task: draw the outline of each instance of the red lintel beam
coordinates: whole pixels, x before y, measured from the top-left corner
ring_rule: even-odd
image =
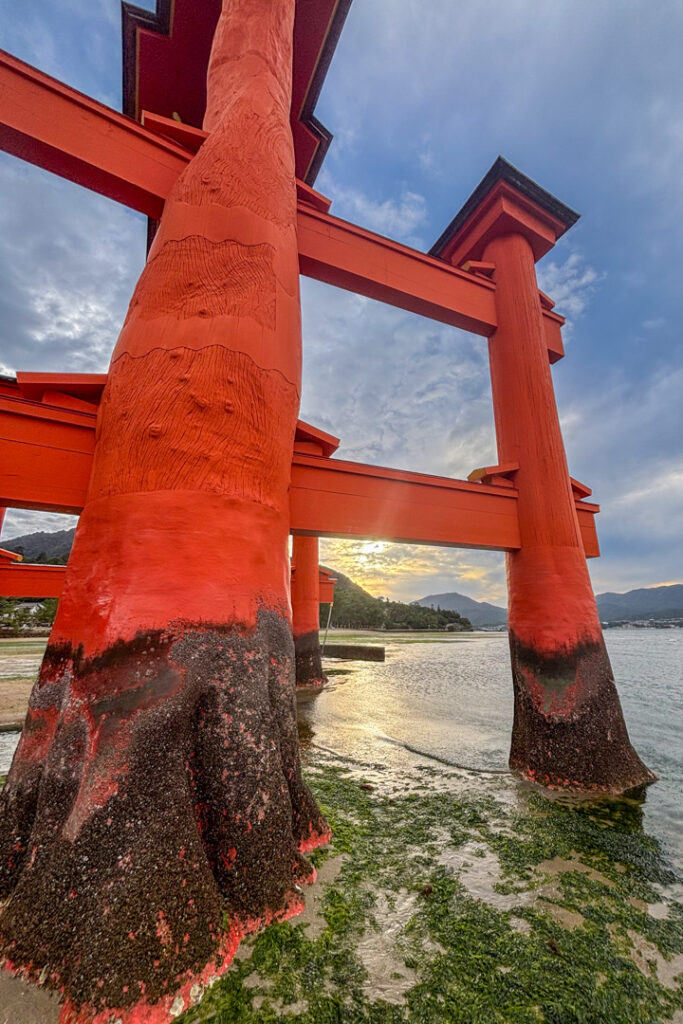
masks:
[[[516,550],[520,545],[517,511],[517,491],[515,487],[474,483],[333,459],[294,453],[290,499],[290,530],[294,533],[343,538],[374,538],[398,542],[498,550]],[[599,549],[594,517],[600,506],[577,500],[576,504],[586,557],[598,557]]]
[[[171,187],[193,154],[191,150],[160,133],[159,121],[164,120],[147,114],[152,130],[86,96],[0,50],[0,149],[109,197],[158,220]],[[301,185],[298,209],[298,224],[301,273],[317,279],[487,337],[495,330],[494,285],[483,277],[461,271],[447,263],[328,215],[320,205],[321,197]],[[563,354],[560,334],[561,316],[544,309],[548,348],[552,362]]]
[[[291,508],[291,532],[338,537],[373,537],[400,542],[502,550],[514,550],[520,547],[516,490],[479,484],[295,453],[292,467]]]
[[[0,50],[0,149],[109,197],[151,217],[158,218],[170,189],[188,161],[190,154],[170,140],[153,135],[135,121],[97,102]]]
[[[491,335],[495,323],[494,285],[487,280],[456,269],[446,263],[300,203],[298,217],[299,258],[301,274],[480,335]]]
[[[0,506],[31,508],[46,511],[78,514],[82,510],[90,475],[95,440],[96,406],[90,412],[29,400],[19,396],[18,387],[0,384]]]
[[[362,536],[409,542],[512,550],[519,546],[515,488],[485,485],[295,453],[292,467],[291,532],[354,538]],[[80,513],[85,500],[93,452],[96,416],[92,413],[24,399],[15,384],[0,385],[0,506]],[[576,505],[587,557],[599,555],[594,516],[600,507],[577,499]]]
[[[64,584],[65,566],[57,565],[29,564],[10,564],[2,560],[0,564],[0,597],[25,598],[41,599],[46,598],[59,598]]]

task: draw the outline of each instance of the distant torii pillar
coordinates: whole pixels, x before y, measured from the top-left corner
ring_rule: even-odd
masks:
[[[296,686],[320,686],[324,681],[319,633],[319,541],[317,536],[294,535],[293,539],[292,558],[293,570],[291,600],[296,669]]]
[[[319,567],[319,538],[314,535],[293,535],[292,555],[293,573],[291,592],[292,613],[296,668],[296,682],[298,686],[307,685],[320,686],[324,681],[321,650],[319,640],[319,614],[320,592]],[[339,448],[339,439],[299,420],[295,436],[294,454],[312,459],[328,458]]]
[[[497,328],[488,341],[499,461],[507,471],[515,470],[522,549],[507,554],[510,640],[515,700],[510,766],[521,775],[546,786],[578,790],[622,792],[655,779],[633,749],[628,736],[607,652],[584,554],[554,394],[543,327],[542,304],[535,273],[535,264],[579,216],[499,158],[431,252],[476,273],[491,274],[496,285]]]

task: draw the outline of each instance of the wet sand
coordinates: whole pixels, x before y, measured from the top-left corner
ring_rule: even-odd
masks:
[[[0,1024],[58,1024],[60,1009],[60,1001],[56,994],[29,984],[0,969]]]
[[[48,638],[0,638],[0,732],[21,729],[26,713],[31,689],[39,670]]]

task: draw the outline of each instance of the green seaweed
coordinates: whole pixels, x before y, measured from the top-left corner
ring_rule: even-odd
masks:
[[[335,832],[331,847],[312,856],[318,867],[328,855],[346,854],[339,876],[325,888],[320,906],[324,924],[314,938],[295,920],[267,927],[202,1001],[179,1018],[179,1022],[322,1024],[504,1024],[663,1024],[683,1007],[683,991],[661,984],[654,965],[633,962],[633,934],[654,946],[664,960],[683,953],[683,909],[661,890],[676,879],[655,839],[645,834],[637,801],[575,802],[549,799],[508,783],[507,803],[480,786],[463,794],[463,778],[436,770],[416,774],[422,790],[391,796],[363,778],[356,766],[314,754],[309,756],[309,784]],[[358,951],[361,938],[384,930],[381,912],[394,913],[400,894],[413,908],[395,940],[396,965],[390,976],[400,985],[403,965],[418,979],[393,1003],[378,997]],[[500,867],[499,891],[521,893],[519,906],[503,910],[470,894],[459,871],[439,861],[445,850],[460,851],[466,842],[472,858],[494,854]],[[666,901],[670,913],[664,920],[655,919],[633,904],[633,900]],[[567,930],[552,915],[553,906],[581,915],[579,926]],[[570,861],[570,869],[551,878],[542,863],[558,856]],[[541,893],[544,902],[533,906],[523,895]]]

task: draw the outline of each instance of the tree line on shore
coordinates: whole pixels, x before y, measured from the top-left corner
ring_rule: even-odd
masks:
[[[30,629],[39,629],[44,630],[51,627],[55,617],[58,603],[57,598],[48,598],[38,602],[27,602],[20,599],[0,598],[0,635],[19,635]]]
[[[455,611],[437,609],[374,597],[341,573],[333,573],[338,581],[335,588],[335,599],[329,624],[335,627],[351,629],[401,630],[433,630],[472,631],[471,621]],[[36,629],[45,630],[51,626],[57,609],[57,599],[51,598],[36,602],[0,598],[0,635],[20,635]],[[325,629],[328,622],[329,606],[320,605],[320,626]]]
[[[343,574],[330,569],[337,580],[329,625],[340,628],[390,630],[435,630],[472,631],[471,621],[454,611],[426,607],[374,597]],[[322,628],[326,628],[330,608],[326,605],[320,605],[320,623]]]

